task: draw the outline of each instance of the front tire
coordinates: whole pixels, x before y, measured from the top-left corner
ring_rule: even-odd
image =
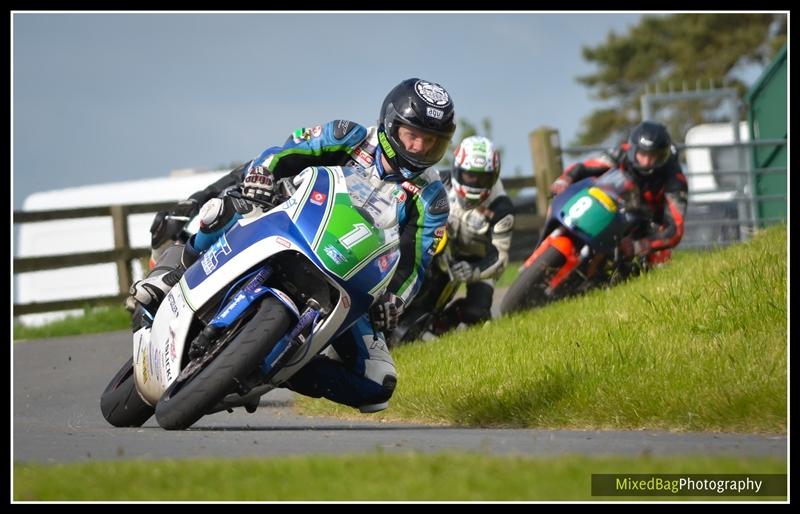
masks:
[[[136,389],[133,370],[133,358],[131,357],[120,369],[108,384],[101,396],[101,411],[104,418],[112,425],[118,427],[139,427],[153,415],[155,409],[141,399]]]
[[[289,312],[278,300],[268,296],[261,304],[255,314],[233,338],[221,352],[209,361],[193,375],[181,380],[177,380],[170,385],[159,400],[155,409],[156,419],[161,427],[168,430],[186,429],[214,408],[220,400],[236,389],[236,383],[251,374],[288,330],[291,319]]]
[[[551,246],[544,251],[532,264],[522,271],[506,293],[501,304],[500,311],[503,316],[528,308],[538,307],[553,299],[545,292],[549,285],[549,281],[565,263],[566,259],[560,251]]]
[[[409,313],[402,318],[398,326],[387,336],[387,346],[392,349],[398,346],[418,340],[420,336],[425,330],[429,328],[431,317],[431,313],[422,313],[414,311]]]

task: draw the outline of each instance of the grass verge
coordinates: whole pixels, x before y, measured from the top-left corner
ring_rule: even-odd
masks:
[[[14,464],[14,496],[15,501],[107,501],[122,500],[275,501],[286,500],[401,501],[405,500],[458,501],[612,500],[616,501],[667,500],[783,500],[787,497],[724,496],[670,497],[613,496],[601,497],[591,495],[591,475],[618,473],[625,475],[636,473],[755,473],[786,474],[786,460],[771,458],[689,457],[564,457],[538,459],[518,456],[495,456],[475,453],[401,454],[379,453],[355,456],[317,456],[230,460],[179,460],[100,462],[60,465]]]
[[[603,290],[448,335],[435,342],[407,345],[393,352],[400,380],[389,409],[371,416],[387,419],[472,426],[504,426],[587,429],[658,429],[694,431],[785,433],[787,420],[787,240],[785,224],[759,232],[752,241],[719,250],[683,253],[670,265],[616,287]],[[354,410],[321,400],[299,397],[300,409],[307,414],[359,416]]]
[[[95,308],[85,308],[83,314],[67,318],[40,326],[27,326],[17,322],[14,323],[13,335],[14,341],[29,339],[49,338],[124,330],[130,329],[131,321],[130,314],[122,307],[97,307]]]

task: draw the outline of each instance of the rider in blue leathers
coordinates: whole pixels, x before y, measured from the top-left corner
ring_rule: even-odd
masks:
[[[358,320],[352,329],[333,341],[326,351],[316,357],[284,384],[289,389],[313,397],[324,397],[371,413],[386,408],[396,386],[397,373],[381,332],[393,329],[402,310],[418,292],[439,240],[444,233],[449,211],[447,192],[432,166],[442,158],[455,131],[454,107],[449,94],[438,84],[414,78],[403,81],[391,90],[383,102],[377,126],[367,128],[351,121],[337,120],[321,125],[296,130],[283,146],[270,147],[253,160],[177,205],[168,213],[190,217],[200,212],[200,230],[184,248],[180,263],[161,265],[131,288],[131,298],[152,312],[193,261],[252,207],[222,194],[228,188],[241,186],[244,197],[271,202],[276,180],[293,176],[309,166],[337,165],[367,168],[385,181],[395,183],[401,206],[399,213],[401,258],[385,295],[374,304],[369,314]],[[167,213],[159,213],[151,229],[154,248],[176,238],[176,233],[165,233],[165,225],[157,223]]]

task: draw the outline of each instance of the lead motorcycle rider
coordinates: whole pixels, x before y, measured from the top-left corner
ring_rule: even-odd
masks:
[[[171,211],[158,213],[151,228],[153,249],[160,250],[171,246],[182,226],[166,223],[167,215],[189,218],[200,213],[200,229],[180,251],[169,252],[180,257],[169,262],[159,262],[148,277],[132,286],[128,306],[139,304],[153,314],[170,288],[178,282],[188,266],[241,217],[255,208],[251,203],[223,195],[227,189],[242,187],[243,196],[256,202],[273,202],[277,180],[296,175],[308,166],[354,166],[366,169],[381,180],[395,184],[395,195],[399,203],[400,258],[396,271],[385,293],[364,316],[282,386],[316,399],[321,397],[356,408],[363,412],[375,412],[385,409],[397,383],[397,372],[381,331],[393,330],[404,307],[417,293],[447,221],[448,209],[447,192],[433,167],[443,156],[456,129],[453,102],[446,90],[438,84],[412,77],[395,86],[384,99],[377,125],[367,128],[351,121],[335,120],[326,124],[296,130],[283,146],[270,147],[257,157],[186,200],[178,203]],[[191,347],[190,357],[201,355],[206,349]]]

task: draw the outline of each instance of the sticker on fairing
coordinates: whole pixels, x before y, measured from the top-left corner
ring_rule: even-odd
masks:
[[[227,241],[224,233],[222,235],[206,252],[203,256],[201,263],[203,269],[206,275],[210,275],[218,265],[218,255],[221,254],[227,255],[233,252]]]
[[[172,291],[170,291],[167,296],[171,311],[172,311],[174,317],[178,315],[178,307]]]
[[[389,269],[390,265],[390,259],[389,255],[384,255],[378,258],[378,266],[381,273],[384,273]]]
[[[142,358],[141,364],[142,374],[142,384],[146,384],[149,378],[148,363],[148,352],[144,348],[141,354]]]
[[[337,264],[342,264],[347,259],[334,247],[329,245],[324,248],[325,253]]]
[[[324,203],[327,197],[326,193],[322,193],[320,192],[316,191],[312,193],[309,201],[313,204],[320,206]]]

